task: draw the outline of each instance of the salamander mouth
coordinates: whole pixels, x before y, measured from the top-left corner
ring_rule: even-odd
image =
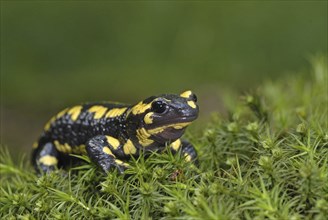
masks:
[[[191,115],[189,116],[185,116],[178,119],[182,120],[179,122],[191,122],[195,120],[198,116],[199,115]]]
[[[154,135],[154,136],[160,140],[164,143],[169,140],[175,140],[179,138],[183,135],[184,132],[186,127],[180,128],[178,129],[170,127],[168,128],[167,128],[163,131],[159,133]]]
[[[148,129],[151,129],[159,127],[172,125],[173,126],[186,123],[186,124],[189,123],[193,122],[196,118],[197,120],[198,115],[191,115],[189,116],[177,117],[173,119],[168,119],[161,121],[158,122],[153,124],[148,125]]]

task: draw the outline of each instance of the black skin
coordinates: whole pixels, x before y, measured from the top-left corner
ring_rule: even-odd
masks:
[[[198,117],[199,108],[196,103],[197,99],[193,92],[188,91],[180,95],[166,94],[158,96],[152,96],[135,105],[128,105],[108,103],[97,103],[80,105],[78,108],[70,108],[60,113],[51,120],[45,128],[34,148],[32,156],[33,164],[37,171],[45,173],[53,171],[57,167],[66,167],[74,162],[74,158],[69,154],[87,154],[92,161],[100,167],[103,171],[107,172],[113,167],[117,168],[119,172],[123,173],[128,166],[125,162],[132,157],[138,158],[141,151],[148,152],[158,151],[162,152],[166,146],[170,146],[169,148],[174,154],[180,151],[187,161],[195,162],[197,159],[197,154],[194,148],[188,141],[179,141],[187,126]],[[108,116],[107,113],[113,109],[119,109],[120,113]]]

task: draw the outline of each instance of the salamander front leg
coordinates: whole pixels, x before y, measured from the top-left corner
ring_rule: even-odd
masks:
[[[40,148],[35,150],[33,157],[33,162],[34,166],[37,171],[41,171],[45,173],[51,172],[52,171],[57,167],[59,158],[59,154],[55,146],[52,142],[48,142],[42,146],[40,146]]]
[[[120,145],[120,144],[117,139],[113,144],[113,139],[109,139],[108,136],[103,135],[99,135],[92,138],[86,143],[86,150],[90,159],[96,164],[101,167],[103,171],[108,172],[112,166],[116,167],[119,171],[121,173],[125,172],[124,171],[129,165],[118,159],[116,159],[116,155],[115,154]]]
[[[184,157],[187,162],[192,162],[196,164],[196,166],[198,162],[197,157],[197,153],[195,149],[192,144],[186,141],[182,141],[179,139],[177,139],[177,140],[171,143],[170,148],[171,150],[174,154],[180,151],[181,151],[181,155]]]

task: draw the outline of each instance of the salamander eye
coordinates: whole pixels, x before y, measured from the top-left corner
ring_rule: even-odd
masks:
[[[192,101],[197,102],[197,96],[195,94],[191,94],[191,96],[190,97]]]
[[[165,112],[167,108],[167,104],[165,102],[161,101],[156,101],[152,103],[151,107],[151,111],[156,112],[154,113],[158,113],[160,114]]]

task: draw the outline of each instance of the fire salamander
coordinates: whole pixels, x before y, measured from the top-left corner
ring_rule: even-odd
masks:
[[[167,94],[156,96],[152,96],[134,105],[129,105],[109,103],[84,104],[65,109],[56,115],[45,125],[44,130],[40,138],[33,146],[32,158],[35,169],[45,173],[53,171],[57,167],[64,167],[70,164],[74,160],[69,154],[86,155],[105,172],[108,172],[111,167],[116,167],[121,174],[129,166],[126,162],[131,156],[136,157],[140,156],[140,151],[150,152],[155,151],[163,151],[167,145],[173,153],[180,151],[186,161],[196,161],[197,154],[193,146],[189,143],[180,139],[188,125],[198,117],[199,108],[197,104],[197,96],[190,91],[186,91],[179,95]]]

